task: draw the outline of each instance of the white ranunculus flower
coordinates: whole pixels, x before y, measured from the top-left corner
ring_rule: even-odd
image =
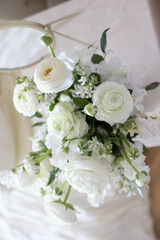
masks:
[[[127,88],[123,85],[113,82],[105,82],[98,86],[93,95],[93,103],[96,105],[97,109],[97,114],[95,115],[96,119],[101,121],[105,121],[111,125],[118,123],[123,123],[128,119],[131,114],[133,110],[133,100]]]
[[[45,59],[38,64],[35,70],[34,78],[35,84],[36,82],[37,87],[41,92],[46,93],[56,93],[67,89],[71,86],[73,82],[72,73],[70,70],[68,70],[64,62],[57,58],[50,57],[50,58]]]
[[[53,132],[59,136],[60,134],[63,138],[64,136],[75,137],[81,137],[88,133],[88,125],[85,120],[83,115],[79,112],[78,111],[74,112],[74,106],[72,103],[64,102],[59,102],[55,107],[53,111],[50,114],[47,120],[48,131],[51,133]]]
[[[66,208],[66,206],[61,203],[55,202],[47,199],[47,200],[44,201],[44,207],[45,211],[49,216],[50,217],[57,223],[66,224],[71,224],[75,223],[77,219],[75,214],[74,210],[70,209],[71,208]]]
[[[25,90],[25,86],[22,84],[20,84],[15,86],[13,98],[14,105],[17,111],[29,117],[33,116],[36,112],[38,108],[38,99],[36,95],[34,90],[33,89],[27,90]]]
[[[81,157],[71,160],[66,167],[66,178],[69,183],[73,188],[82,193],[93,193],[102,190],[106,184],[108,180],[109,175],[107,170],[101,163],[97,162],[94,158],[86,156],[81,156]]]

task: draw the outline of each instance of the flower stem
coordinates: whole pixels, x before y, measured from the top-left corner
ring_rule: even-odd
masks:
[[[64,201],[65,204],[69,196],[71,190],[71,186],[69,185],[66,195]]]
[[[45,152],[45,154],[41,156],[43,157],[41,157],[36,161],[40,163],[41,162],[49,155],[50,155],[51,151],[51,149],[49,149]]]
[[[67,179],[61,186],[59,189],[58,193],[57,194],[57,195],[61,192],[68,182],[67,183]]]
[[[124,141],[129,148],[132,146],[130,144],[123,133],[121,133],[121,136]]]
[[[52,47],[50,44],[49,46],[48,46],[53,57],[56,57]]]
[[[133,167],[131,160],[130,159],[127,155],[123,142],[121,138],[120,139],[120,143],[122,151],[127,161],[134,171],[139,174],[139,172],[135,167],[134,165]]]

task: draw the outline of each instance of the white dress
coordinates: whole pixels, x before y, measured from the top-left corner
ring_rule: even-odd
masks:
[[[42,200],[28,193],[19,190],[9,189],[2,185],[0,185],[0,240],[68,240],[113,240],[117,239],[122,240],[155,240],[156,238],[153,231],[153,223],[149,211],[149,206],[148,189],[144,193],[144,198],[137,196],[131,198],[127,198],[123,194],[106,199],[106,202],[99,208],[95,208],[90,206],[83,195],[73,191],[70,201],[74,201],[82,210],[81,214],[79,214],[77,223],[71,226],[63,226],[57,225],[45,214],[42,203]],[[9,169],[18,163],[18,161],[23,158],[28,151],[29,147],[28,137],[30,134],[30,125],[27,119],[25,119],[19,114],[15,112],[12,102],[13,80],[14,76],[1,74],[0,77],[0,129],[1,136],[0,143],[0,169]]]

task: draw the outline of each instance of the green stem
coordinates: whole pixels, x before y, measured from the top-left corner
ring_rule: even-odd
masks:
[[[129,142],[128,142],[124,134],[122,133],[121,132],[121,136],[128,147],[129,149],[131,146]]]
[[[71,186],[69,184],[68,190],[65,197],[64,202],[65,204],[69,196],[71,190]]]
[[[53,57],[56,57],[52,47],[50,44],[49,47],[51,53]]]
[[[63,189],[68,182],[67,183],[67,179],[61,186],[59,189],[58,194],[57,192],[57,196]]]
[[[122,151],[127,161],[134,171],[139,174],[139,171],[133,166],[131,161],[128,156],[125,150],[125,148],[122,140],[120,137],[120,143]]]
[[[41,157],[36,161],[40,163],[41,162],[49,155],[50,155],[51,151],[51,149],[49,149],[45,152],[45,154],[41,156],[43,157]]]

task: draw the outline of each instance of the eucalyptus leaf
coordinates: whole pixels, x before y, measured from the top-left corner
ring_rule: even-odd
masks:
[[[73,100],[74,104],[79,107],[82,108],[83,108],[90,102],[87,100],[82,98],[76,97],[74,97]]]
[[[37,118],[42,118],[44,116],[39,112],[37,111],[34,116],[39,117]]]
[[[100,62],[104,60],[103,56],[97,54],[93,54],[92,58],[91,59],[92,63],[95,64],[99,64]]]
[[[75,210],[72,204],[68,203],[64,203],[64,204],[66,207],[67,210],[68,208],[72,210]]]
[[[107,28],[102,34],[100,42],[101,49],[104,54],[105,54],[106,50],[107,43],[107,39],[106,35],[107,31],[111,28]]]
[[[148,153],[149,151],[149,150],[143,143],[143,153]]]
[[[50,173],[49,179],[47,185],[47,186],[51,184],[53,182],[54,182],[56,176],[55,175],[55,169],[53,167]]]
[[[154,82],[150,84],[145,87],[146,92],[147,91],[156,89],[160,84],[160,82]]]
[[[38,126],[43,126],[41,125],[45,124],[45,122],[38,122],[34,124],[30,127],[32,128]]]

